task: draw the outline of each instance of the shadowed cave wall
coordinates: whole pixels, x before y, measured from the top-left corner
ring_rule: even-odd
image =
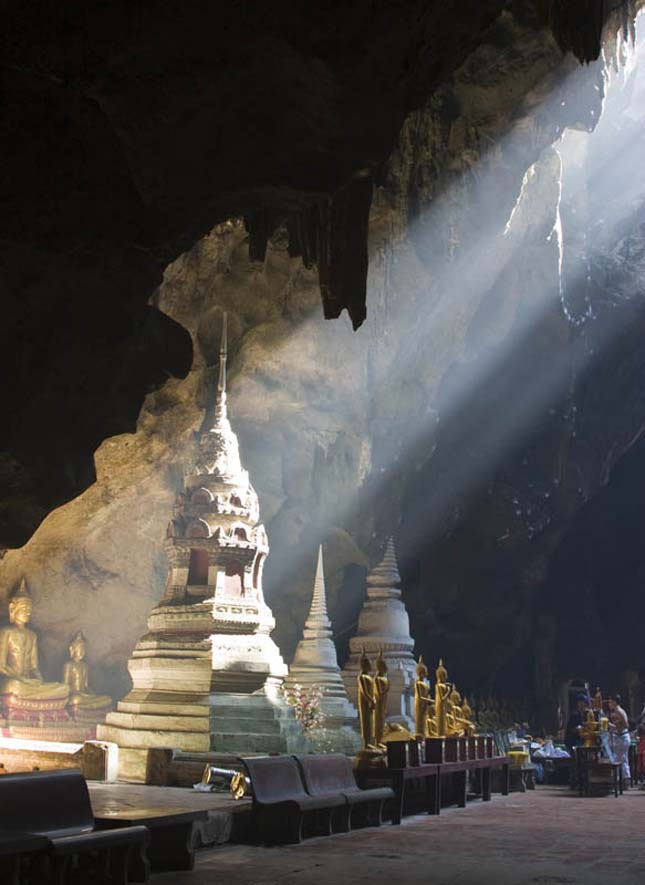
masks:
[[[272,551],[266,569],[265,592],[278,621],[275,637],[289,659],[309,605],[316,543],[325,540],[332,617],[343,648],[361,603],[362,577],[392,531],[398,539],[407,602],[418,647],[429,660],[443,653],[453,674],[468,690],[529,693],[546,710],[553,686],[585,664],[589,633],[575,616],[578,596],[585,596],[583,625],[599,617],[602,589],[591,594],[572,578],[589,509],[614,489],[613,468],[638,437],[645,413],[639,335],[643,253],[638,200],[634,194],[633,219],[604,243],[602,229],[585,247],[595,262],[583,288],[574,264],[582,259],[579,234],[600,213],[591,196],[582,209],[579,187],[567,197],[567,169],[592,182],[604,155],[579,157],[574,148],[560,189],[561,161],[553,146],[566,126],[582,134],[596,128],[604,87],[601,64],[580,68],[530,16],[506,13],[485,31],[478,47],[422,108],[407,116],[395,148],[376,176],[369,223],[368,319],[356,334],[345,319],[325,324],[320,314],[318,273],[290,253],[289,231],[282,225],[271,235],[263,261],[249,259],[249,234],[242,220],[225,221],[168,266],[151,305],[177,338],[170,374],[188,373],[147,395],[135,432],[111,436],[95,452],[97,483],[49,516],[22,550],[9,551],[0,564],[0,582],[6,594],[24,571],[36,598],[35,623],[42,636],[46,672],[60,669],[67,638],[81,625],[88,636],[95,686],[121,696],[127,688],[125,662],[164,583],[165,563],[161,543],[181,472],[191,463],[192,437],[210,400],[222,309],[229,311],[231,346],[231,414],[261,505]],[[643,664],[630,646],[618,657],[609,652],[612,679]],[[604,346],[603,317],[621,314],[620,337]],[[546,399],[534,382],[553,363],[559,367]],[[611,500],[620,522],[634,506],[618,491]],[[561,214],[565,263],[553,232],[557,213]],[[501,237],[520,193],[510,239]],[[596,321],[577,324],[592,305]],[[523,400],[536,407],[528,421],[522,410]],[[628,124],[616,111],[617,136]],[[634,579],[625,565],[624,593]],[[568,614],[560,620],[562,594]]]

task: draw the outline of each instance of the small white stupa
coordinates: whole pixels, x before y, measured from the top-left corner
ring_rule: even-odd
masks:
[[[285,685],[287,689],[292,689],[297,684],[306,690],[316,685],[324,690],[320,705],[324,718],[324,729],[336,730],[357,725],[358,716],[356,708],[350,703],[338,662],[330,621],[327,609],[323,564],[322,545],[319,550],[311,607],[304,626],[303,636],[297,646]]]
[[[413,656],[414,640],[410,634],[409,618],[401,593],[401,583],[393,539],[389,538],[383,559],[367,577],[367,597],[359,616],[357,633],[350,641],[350,656],[342,674],[349,697],[355,704],[357,699],[357,677],[363,650],[374,663],[381,652],[387,664],[390,687],[389,691],[387,716],[389,721],[398,722],[408,727],[414,724],[412,687],[416,677],[415,669],[416,663]]]

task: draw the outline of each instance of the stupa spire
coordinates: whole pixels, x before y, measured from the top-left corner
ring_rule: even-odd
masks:
[[[387,541],[383,559],[369,574],[367,580],[367,596],[373,598],[387,596],[391,598],[401,598],[401,581],[393,538],[389,537]]]
[[[293,690],[297,686],[308,690],[313,687],[322,688],[324,692],[319,706],[325,718],[325,728],[340,728],[349,723],[354,723],[357,718],[357,711],[349,702],[346,690],[340,673],[327,606],[323,564],[322,544],[318,550],[317,564],[310,610],[304,626],[302,638],[296,648],[294,657],[286,683],[288,689]]]
[[[308,638],[325,638],[332,637],[331,622],[328,616],[326,597],[326,591],[323,564],[323,555],[322,544],[319,548],[313,594],[309,614],[305,623],[305,630],[304,635]]]
[[[219,357],[219,369],[216,400],[216,421],[226,416],[226,401],[227,397],[226,390],[227,350],[227,312],[223,312],[222,317],[222,327]]]

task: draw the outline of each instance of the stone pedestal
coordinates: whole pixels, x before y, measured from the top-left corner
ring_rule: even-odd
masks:
[[[409,618],[401,596],[400,581],[393,540],[389,538],[383,560],[367,577],[367,598],[359,616],[357,633],[350,641],[350,656],[342,673],[349,698],[355,705],[357,701],[357,679],[361,654],[364,648],[368,657],[376,659],[381,651],[387,664],[389,684],[387,719],[391,722],[397,722],[409,729],[414,729],[413,700],[413,685],[415,678],[415,662],[413,656],[414,641],[410,635]]]
[[[76,743],[96,738],[97,725],[104,719],[109,708],[93,711],[93,715],[77,717],[70,714],[66,699],[42,700],[32,700],[19,698],[12,694],[8,694],[0,696],[0,736],[22,740],[48,742],[56,741]]]

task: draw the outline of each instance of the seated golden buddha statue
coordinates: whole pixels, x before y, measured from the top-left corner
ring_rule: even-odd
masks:
[[[5,696],[5,703],[14,705],[15,699],[29,702],[41,702],[59,701],[52,706],[64,706],[69,694],[69,687],[62,683],[44,681],[39,669],[38,660],[37,635],[27,627],[32,611],[32,602],[23,577],[19,590],[9,602],[9,612],[10,624],[0,629],[0,695]],[[28,705],[36,708],[37,703]]]
[[[112,699],[108,696],[94,694],[89,688],[88,673],[88,666],[84,659],[86,651],[86,643],[83,634],[80,630],[72,640],[69,646],[70,659],[65,664],[63,678],[70,691],[69,702],[74,717],[85,714],[95,714],[112,706]]]
[[[439,737],[437,724],[435,703],[432,699],[429,704],[427,714],[427,737]]]
[[[466,726],[466,736],[471,737],[475,735],[476,727],[473,718],[473,711],[466,697],[464,697],[462,707],[462,718]]]
[[[446,702],[446,734],[449,736],[465,736],[467,724],[462,715],[462,703],[461,696],[454,683]]]
[[[454,685],[450,696],[451,704],[451,714],[452,724],[455,732],[465,737],[472,737],[475,733],[475,726],[472,720],[472,710],[467,700],[463,699]]]

